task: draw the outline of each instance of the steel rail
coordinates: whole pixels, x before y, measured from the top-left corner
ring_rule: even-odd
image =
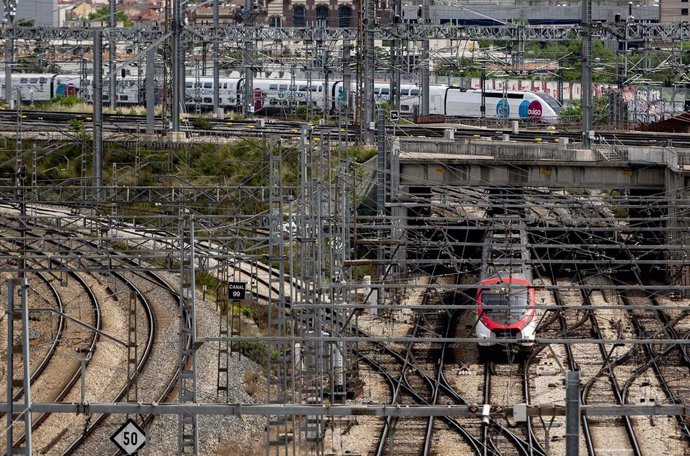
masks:
[[[101,330],[101,320],[100,309],[98,301],[92,291],[80,276],[73,273],[73,277],[85,290],[93,309],[94,322],[94,326],[97,330]],[[55,402],[60,401],[65,398],[79,380],[81,376],[81,369],[75,369],[75,371],[55,398]],[[50,413],[44,413],[32,420],[32,430],[38,429],[45,421],[49,417]],[[94,353],[97,347],[97,343],[100,337],[98,333],[94,332],[87,348],[89,352]],[[23,434],[18,437],[16,445],[19,445],[25,441],[26,435]],[[90,360],[85,363],[89,364]],[[2,453],[5,456],[7,453]]]

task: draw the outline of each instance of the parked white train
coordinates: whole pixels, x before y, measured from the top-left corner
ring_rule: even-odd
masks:
[[[429,114],[440,114],[453,118],[481,118],[484,105],[484,117],[491,118],[555,122],[562,107],[555,98],[543,92],[487,90],[483,94],[484,100],[482,104],[482,91],[477,89],[466,89],[441,85],[431,85],[429,97]],[[296,106],[309,106],[316,110],[328,110],[331,114],[336,112],[344,105],[345,93],[342,80],[333,80],[325,88],[323,80],[257,79],[253,83],[253,105],[256,113],[286,111]],[[13,92],[20,91],[22,102],[37,102],[49,100],[57,96],[76,94],[88,102],[93,100],[92,77],[83,78],[78,75],[45,74],[12,74]],[[213,107],[213,77],[187,78],[185,85],[185,104],[189,107],[198,106],[205,111]],[[244,78],[219,78],[219,106],[226,110],[241,110],[244,97]],[[117,80],[116,90],[117,104],[122,105],[143,105],[145,101],[144,79],[129,76]],[[418,85],[402,84],[400,91],[400,115],[411,115],[419,110],[421,89]],[[388,102],[390,98],[389,83],[378,82],[373,85],[376,103]],[[103,103],[110,103],[109,84],[104,83]],[[349,89],[352,100],[359,95],[354,84]],[[0,77],[0,96],[4,95],[4,79]],[[157,84],[156,100],[159,99],[160,84]]]

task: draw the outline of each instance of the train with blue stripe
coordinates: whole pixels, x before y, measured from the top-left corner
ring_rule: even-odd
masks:
[[[562,108],[554,96],[541,92],[468,89],[442,85],[431,85],[429,92],[429,114],[440,114],[448,118],[488,118],[546,122],[555,123]],[[318,79],[268,79],[254,78],[252,92],[252,105],[256,114],[266,113],[271,114],[287,113],[296,107],[305,106],[319,112],[328,111],[329,116],[338,113],[344,105],[346,92],[342,80],[333,80],[326,83]],[[23,104],[46,101],[62,95],[76,95],[90,103],[93,98],[92,76],[18,73],[12,75],[13,93],[20,93]],[[190,109],[210,110],[213,106],[214,80],[209,77],[187,76],[185,83],[185,104]],[[231,78],[221,77],[219,81],[219,107],[227,111],[242,111],[245,93],[245,80],[241,78]],[[127,76],[116,80],[116,103],[121,106],[145,105],[145,80],[141,77]],[[419,112],[421,101],[421,88],[414,84],[402,84],[400,88],[400,99],[399,112],[401,116],[411,116]],[[390,87],[388,82],[376,82],[373,87],[376,104],[390,103]],[[353,107],[359,94],[357,86],[353,83],[348,90]],[[107,82],[103,84],[103,103],[110,103],[110,86]],[[157,100],[161,99],[162,82],[155,82]],[[4,95],[4,78],[0,77],[0,97]]]

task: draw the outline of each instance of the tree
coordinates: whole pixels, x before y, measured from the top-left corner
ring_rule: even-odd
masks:
[[[609,120],[609,95],[603,95],[593,98],[593,119],[594,123],[607,123]],[[582,117],[582,100],[578,99],[573,101],[570,105],[564,108],[559,114],[559,120],[564,123],[568,123],[579,122]]]
[[[87,18],[90,21],[107,21],[110,16],[110,11],[108,6],[99,9],[94,12],[90,13]],[[117,11],[115,15],[115,21],[123,23],[125,27],[130,27],[134,25],[132,21],[121,11]]]

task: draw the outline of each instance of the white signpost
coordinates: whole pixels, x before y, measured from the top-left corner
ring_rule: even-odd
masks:
[[[146,444],[146,432],[131,419],[128,419],[110,438],[113,443],[122,451],[128,455],[134,454]]]

